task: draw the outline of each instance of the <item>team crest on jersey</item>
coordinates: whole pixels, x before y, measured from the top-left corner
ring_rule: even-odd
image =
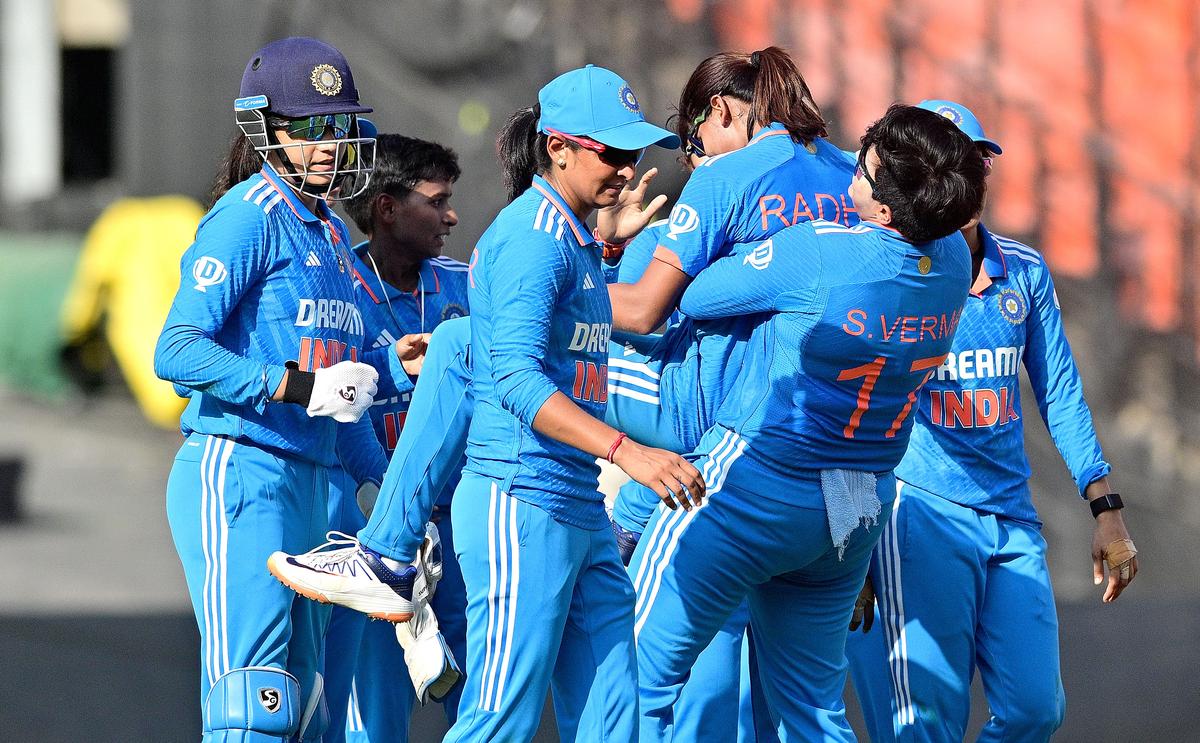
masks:
[[[310,77],[313,87],[321,94],[327,96],[335,96],[342,90],[342,80],[340,74],[336,68],[328,64],[319,64],[313,68]]]
[[[679,203],[673,209],[668,220],[668,238],[674,240],[678,239],[678,235],[693,231],[699,226],[699,217],[695,209],[685,204]]]
[[[957,125],[961,125],[963,118],[960,112],[956,108],[949,106],[941,106],[937,108],[936,113],[948,119]]]
[[[227,278],[228,274],[226,267],[220,260],[207,256],[202,256],[194,262],[192,273],[196,283],[194,287],[197,291],[206,292],[207,287],[219,284]]]
[[[748,265],[757,270],[763,270],[767,268],[773,257],[773,241],[769,239],[754,249],[751,253],[746,255],[743,261],[743,265]]]
[[[441,318],[443,321],[466,316],[467,314],[466,308],[459,304],[451,302],[444,305],[441,314]]]
[[[635,113],[640,113],[640,105],[630,86],[626,84],[620,88],[619,95],[622,105],[628,110]]]
[[[258,689],[257,693],[259,702],[267,712],[273,714],[281,709],[282,701],[282,696],[280,690],[272,687],[263,687]]]
[[[1012,289],[1005,289],[1000,292],[998,299],[998,304],[1000,312],[1007,321],[1015,325],[1019,324],[1025,320],[1027,313],[1027,306],[1023,297],[1016,291]]]

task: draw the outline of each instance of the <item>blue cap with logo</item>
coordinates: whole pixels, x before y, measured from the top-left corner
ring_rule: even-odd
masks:
[[[574,136],[585,136],[616,149],[637,150],[653,145],[673,149],[679,146],[679,138],[667,130],[646,122],[637,99],[627,82],[610,70],[589,64],[556,77],[540,90],[538,98],[541,110],[538,131],[545,132],[551,129]]]
[[[987,138],[980,123],[971,110],[961,104],[951,101],[934,99],[921,101],[916,107],[928,110],[943,116],[955,124],[974,141],[984,145],[997,156],[1003,153],[1002,148],[994,140]]]
[[[367,113],[373,110],[359,103],[358,94],[349,65],[339,50],[324,42],[309,37],[291,37],[268,44],[252,55],[242,77],[239,100],[265,98],[267,110],[284,117],[294,118],[337,113]]]

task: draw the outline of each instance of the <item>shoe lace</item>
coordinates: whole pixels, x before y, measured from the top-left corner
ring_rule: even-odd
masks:
[[[334,530],[329,530],[326,535],[326,542],[310,550],[305,554],[321,558],[321,562],[326,565],[341,564],[354,558],[360,550],[360,544],[356,537]]]

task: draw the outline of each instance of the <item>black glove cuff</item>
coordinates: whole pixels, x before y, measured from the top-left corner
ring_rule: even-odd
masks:
[[[1098,517],[1101,513],[1111,510],[1122,509],[1124,505],[1120,495],[1116,493],[1112,493],[1090,501],[1089,504],[1093,517]]]
[[[289,361],[285,365],[288,370],[284,389],[281,401],[297,404],[307,408],[310,402],[315,382],[315,374],[311,372],[300,371],[294,362]]]

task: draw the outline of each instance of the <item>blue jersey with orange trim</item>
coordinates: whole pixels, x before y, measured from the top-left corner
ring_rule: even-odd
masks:
[[[374,366],[380,374],[379,391],[369,414],[375,434],[388,456],[394,451],[410,405],[413,388],[412,380],[402,374],[395,376],[393,343],[402,335],[432,332],[442,321],[468,315],[467,264],[445,257],[424,260],[419,269],[418,287],[414,292],[403,291],[385,282],[377,275],[366,254],[367,243],[363,242],[352,251],[354,258],[353,272],[359,307],[363,316],[366,349],[361,360]],[[451,483],[438,499],[439,504],[447,503],[455,485]]]
[[[893,230],[865,222],[852,228],[819,220],[784,229],[759,246],[743,246],[701,272],[685,293],[681,309],[695,319],[770,312],[753,330],[729,397],[718,412],[716,423],[739,434],[747,446],[745,453],[767,483],[778,479],[781,487],[765,489],[787,499],[786,480],[819,470],[837,468],[880,473],[890,471],[902,458],[912,425],[910,413],[918,388],[933,374],[947,354],[970,283],[970,252],[960,234],[921,244],[910,243]]]
[[[976,509],[1034,523],[1039,523],[1028,486],[1030,470],[1025,451],[1018,371],[1021,363],[1025,366],[1039,410],[1082,495],[1088,484],[1111,471],[1102,454],[1076,366],[1062,325],[1061,312],[1050,274],[1040,254],[1024,244],[990,233],[980,225],[983,248],[982,272],[968,299],[950,353],[921,394],[911,445],[896,473],[903,480],[946,499]]]
[[[602,419],[607,402],[607,358],[612,316],[599,251],[589,231],[547,181],[536,176],[532,186],[499,213],[472,253],[469,276],[472,336],[474,411],[468,441],[466,470],[500,481],[506,493],[547,510],[557,520],[587,529],[606,529],[608,523],[597,484],[599,469],[593,456],[533,431],[532,424],[537,412],[556,390],[591,415]]]
[[[269,402],[284,377],[286,361],[295,361],[301,370],[313,371],[347,360],[358,360],[363,342],[363,320],[355,301],[347,228],[322,200],[314,215],[275,174],[265,169],[226,192],[202,220],[194,242],[181,259],[181,282],[155,350],[156,374],[192,391],[180,425],[185,436],[193,432],[229,437],[327,465],[334,465],[340,452],[347,469],[359,479],[381,475],[382,451],[341,444],[340,439],[352,440],[355,433],[370,435],[368,421],[342,426],[330,418],[310,418],[302,406]]]
[[[818,219],[853,227],[859,218],[847,192],[855,166],[853,158],[820,137],[808,145],[794,142],[782,124],[774,123],[757,133],[745,148],[706,159],[692,174],[670,216],[653,256],[694,276],[739,243],[755,245],[790,225]],[[741,365],[742,343],[749,337],[750,327],[741,317],[696,322],[701,363],[697,405],[701,430],[711,422],[718,406],[728,393],[733,371]]]

